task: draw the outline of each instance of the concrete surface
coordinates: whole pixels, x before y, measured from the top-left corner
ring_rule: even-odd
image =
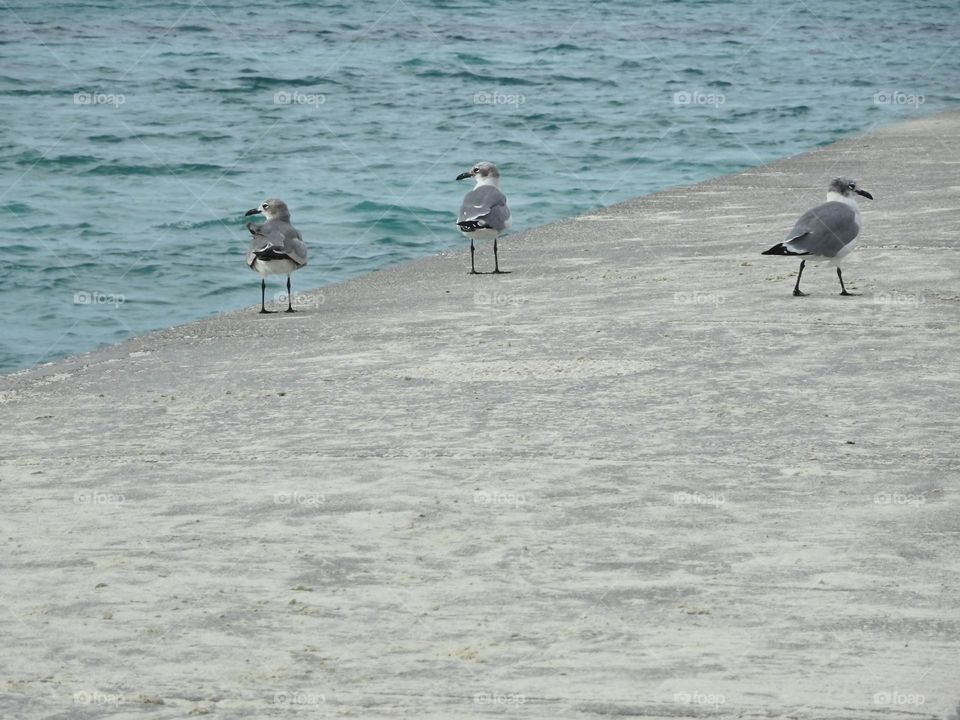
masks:
[[[0,383],[3,422],[0,716],[14,718],[532,717],[956,718],[960,694],[960,514],[958,507],[960,112],[902,124],[750,171],[628,202],[505,239],[500,258],[509,275],[469,276],[466,250],[424,259],[298,298],[299,314],[262,316],[248,310],[145,336],[109,349],[4,377]],[[842,297],[832,268],[807,266],[803,299],[790,295],[798,261],[762,255],[841,173],[858,179],[877,199],[862,202],[865,231],[843,274],[854,297]],[[477,261],[493,265],[486,243]]]

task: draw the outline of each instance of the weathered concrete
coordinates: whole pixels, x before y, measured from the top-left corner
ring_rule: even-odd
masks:
[[[960,112],[903,124],[751,171],[637,200],[507,238],[500,257],[511,275],[469,277],[467,252],[444,254],[322,290],[296,315],[261,316],[250,310],[142,337],[122,345],[2,379],[5,440],[0,466],[4,549],[0,589],[0,716],[15,718],[178,718],[207,713],[223,718],[338,717],[665,717],[946,718],[960,703],[960,514],[958,506]],[[855,297],[840,297],[832,268],[808,267],[802,299],[790,296],[797,260],[761,256],[839,173],[858,178],[878,199],[862,202],[865,230],[844,276]]]

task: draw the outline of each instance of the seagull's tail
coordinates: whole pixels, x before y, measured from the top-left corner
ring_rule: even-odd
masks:
[[[786,255],[790,256],[805,255],[810,254],[806,252],[798,252],[789,248],[785,243],[779,243],[760,254],[766,255]]]

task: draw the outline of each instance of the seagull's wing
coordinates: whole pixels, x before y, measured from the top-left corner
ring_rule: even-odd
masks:
[[[511,215],[504,193],[497,188],[488,185],[475,188],[466,194],[463,200],[457,224],[464,230],[483,228],[490,228],[500,231],[506,229],[509,225]]]
[[[783,245],[796,254],[810,254],[828,257],[835,257],[841,249],[857,237],[859,230],[854,210],[846,203],[831,201],[809,210],[799,218]]]
[[[307,264],[307,248],[299,232],[295,230],[295,237],[288,238],[286,244],[288,254],[299,266],[303,266]]]
[[[248,265],[252,263],[254,258],[258,256],[262,259],[275,259],[288,258],[300,266],[307,264],[307,249],[300,232],[289,223],[281,220],[271,220],[259,226],[248,224],[248,228],[252,235],[250,249],[247,256]]]

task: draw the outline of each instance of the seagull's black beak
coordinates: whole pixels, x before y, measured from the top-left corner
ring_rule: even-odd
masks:
[[[868,199],[872,200],[874,199],[871,193],[868,192],[864,190],[858,189],[854,191],[860,195]]]
[[[245,214],[245,216],[248,216],[261,214],[261,212],[259,208],[253,208],[255,209],[248,210]]]
[[[472,172],[468,171],[469,172],[464,172],[457,176],[456,179],[457,181],[471,177],[472,177]]]

